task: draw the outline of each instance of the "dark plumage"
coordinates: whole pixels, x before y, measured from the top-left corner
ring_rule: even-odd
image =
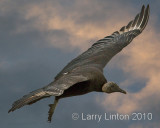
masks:
[[[52,96],[55,96],[55,99],[54,104],[49,104],[50,107],[48,121],[51,121],[52,115],[57,104],[59,99],[72,96],[82,95],[93,91],[110,93],[115,92],[119,92],[123,93],[127,93],[119,87],[116,83],[112,82],[107,82],[107,81],[103,74],[103,69],[108,62],[109,62],[112,57],[118,53],[126,46],[137,36],[142,32],[147,24],[149,17],[149,4],[145,10],[145,6],[143,6],[140,13],[136,16],[134,20],[130,21],[128,25],[123,27],[118,31],[115,32],[109,36],[104,37],[104,38],[99,40],[95,43],[86,51],[73,60],[69,63],[63,69],[55,78],[55,80],[48,85],[40,89],[34,91],[24,96],[20,99],[14,102],[11,109],[8,111],[10,112],[20,108],[25,105],[29,105],[41,99]]]

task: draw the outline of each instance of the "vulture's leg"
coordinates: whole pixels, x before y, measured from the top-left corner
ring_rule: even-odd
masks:
[[[51,122],[52,118],[52,116],[56,107],[58,103],[58,101],[59,99],[55,97],[54,104],[49,104],[50,110],[49,108],[48,115],[48,122]]]

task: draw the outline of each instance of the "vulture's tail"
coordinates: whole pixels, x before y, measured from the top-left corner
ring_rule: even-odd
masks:
[[[14,112],[13,111],[22,107],[25,105],[29,105],[34,103],[44,98],[52,96],[46,91],[45,90],[44,88],[40,88],[42,89],[38,89],[29,93],[28,95],[25,95],[20,99],[16,101],[12,104],[12,108],[8,111],[8,113],[10,112]]]

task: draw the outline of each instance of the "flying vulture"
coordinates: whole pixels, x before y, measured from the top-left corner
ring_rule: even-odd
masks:
[[[126,94],[126,91],[125,91],[119,87],[116,83],[112,82],[108,82],[103,73],[103,70],[106,65],[111,59],[114,56],[118,53],[125,47],[129,44],[130,44],[132,40],[142,32],[146,26],[149,18],[149,4],[145,9],[145,6],[143,5],[140,13],[136,16],[134,20],[130,21],[127,26],[122,27],[119,31],[116,31],[112,34],[101,39],[96,42],[86,51],[74,59],[65,66],[60,73],[58,73],[53,82],[44,87],[31,92],[29,94],[25,95],[20,99],[16,101],[12,104],[12,108],[7,112],[11,112],[24,106],[25,105],[29,105],[38,101],[44,98],[50,97],[51,96],[55,96],[54,104],[50,104],[49,114],[48,121],[50,122],[56,106],[59,100],[62,98],[80,95],[95,91],[98,92],[111,93],[116,92],[120,92]]]

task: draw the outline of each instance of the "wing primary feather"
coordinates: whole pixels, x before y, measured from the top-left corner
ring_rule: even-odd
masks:
[[[144,4],[143,6],[140,13],[139,18],[137,22],[137,25],[135,26],[139,27],[141,24],[144,18],[145,8]]]
[[[136,27],[135,26],[139,18],[139,14],[137,14],[133,22],[132,27]]]
[[[125,31],[125,26],[124,26],[119,30],[123,32]]]
[[[148,5],[145,11],[144,18],[142,23],[140,27],[141,29],[141,31],[143,31],[148,22],[150,10],[149,7],[149,5]]]
[[[127,24],[126,29],[129,29],[131,26],[133,22],[134,21],[130,21],[128,25]]]

